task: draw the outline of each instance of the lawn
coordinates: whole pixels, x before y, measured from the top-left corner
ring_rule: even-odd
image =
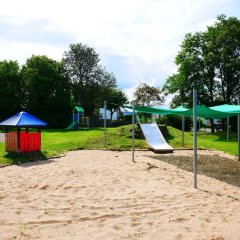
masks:
[[[238,152],[237,151],[237,134],[235,133],[231,133],[230,138],[228,143],[226,140],[226,133],[224,132],[218,132],[213,134],[204,132],[198,132],[197,136],[198,142],[198,149],[207,149],[224,151],[226,153],[237,156]],[[181,131],[171,127],[168,127],[169,134],[167,138],[166,139],[170,145],[174,147],[175,148],[181,148],[182,146],[182,133]],[[193,146],[193,133],[191,132],[185,132],[184,135],[184,147],[187,148],[192,148]]]
[[[82,131],[52,130],[42,130],[42,153],[22,154],[21,155],[10,153],[12,154],[7,154],[4,149],[4,143],[0,143],[0,165],[8,164],[25,161],[33,160],[37,158],[44,158],[58,156],[68,151],[83,149],[104,149],[104,128],[92,128],[88,131]],[[198,149],[211,149],[220,150],[233,155],[237,155],[237,143],[236,134],[230,137],[230,142],[226,143],[226,137],[224,133],[217,133],[213,134],[205,133],[198,133]],[[112,150],[130,150],[132,145],[131,130],[131,125],[107,129],[107,144],[106,148]],[[181,143],[182,135],[181,131],[171,127],[168,127],[168,133],[167,140],[172,147],[177,148],[183,147]],[[184,148],[192,148],[193,136],[192,132],[185,132],[185,143]],[[135,139],[135,149],[146,149],[148,148],[144,139]]]

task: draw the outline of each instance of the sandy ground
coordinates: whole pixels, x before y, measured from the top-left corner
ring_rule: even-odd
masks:
[[[133,239],[191,240],[240,240],[240,164],[235,157],[230,157],[219,152],[207,151],[199,151],[199,162],[198,189],[193,189],[192,160],[192,151],[176,151],[172,154],[155,154],[149,151],[139,151],[135,153],[136,163],[131,163],[131,152],[93,151],[81,151],[68,152],[65,157],[44,161],[40,161],[0,168],[0,239],[77,239]]]

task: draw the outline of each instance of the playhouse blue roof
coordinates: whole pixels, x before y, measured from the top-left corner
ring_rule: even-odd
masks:
[[[26,112],[22,111],[9,118],[5,120],[0,123],[0,126],[9,126],[26,127],[43,127],[47,126],[47,123],[33,116]]]

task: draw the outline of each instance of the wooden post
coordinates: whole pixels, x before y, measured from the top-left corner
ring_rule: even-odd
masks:
[[[40,135],[40,152],[41,150],[41,128],[38,128],[38,132]]]
[[[17,153],[20,153],[20,140],[21,128],[19,127],[17,127]]]

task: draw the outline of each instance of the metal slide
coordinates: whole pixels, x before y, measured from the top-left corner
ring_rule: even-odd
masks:
[[[73,122],[66,128],[64,129],[69,130],[73,130],[77,124],[79,122],[75,121]]]
[[[169,152],[173,152],[173,147],[172,147],[167,143],[160,130],[158,126],[154,121],[154,123],[146,124],[141,124],[139,120],[138,122],[139,124],[146,140],[149,146],[154,152],[158,152],[161,153],[161,152],[165,153]]]

